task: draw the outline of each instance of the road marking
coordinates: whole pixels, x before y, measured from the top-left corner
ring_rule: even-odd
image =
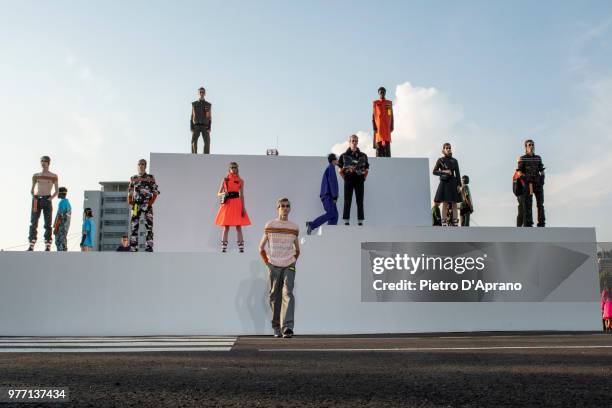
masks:
[[[430,351],[460,351],[483,350],[504,350],[527,349],[589,349],[612,348],[612,345],[596,345],[574,346],[566,345],[568,346],[508,346],[486,347],[435,347],[383,348],[331,348],[327,349],[307,348],[287,348],[265,349],[259,349],[260,352],[389,352],[407,352]]]
[[[6,337],[0,338],[0,353],[31,352],[156,352],[215,351],[230,351],[236,342],[237,337],[207,337],[203,336],[184,338],[186,337],[140,337],[59,337],[55,338],[41,337]]]

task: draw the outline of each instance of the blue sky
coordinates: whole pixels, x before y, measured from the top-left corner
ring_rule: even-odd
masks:
[[[0,234],[0,249],[25,241],[28,223],[30,175],[37,170],[40,154],[53,156],[52,166],[70,188],[74,205],[82,203],[82,190],[96,188],[99,180],[125,179],[134,172],[135,159],[155,152],[185,152],[189,151],[188,108],[198,86],[204,85],[213,104],[213,153],[260,154],[278,141],[282,155],[323,155],[353,132],[370,130],[370,108],[379,85],[386,86],[392,99],[405,101],[406,132],[398,135],[397,155],[436,157],[440,140],[451,140],[464,171],[472,176],[475,200],[483,206],[474,217],[482,225],[512,225],[514,205],[509,185],[513,164],[525,137],[533,137],[549,171],[550,192],[547,196],[550,225],[598,226],[598,238],[612,240],[612,222],[605,219],[611,194],[609,183],[602,182],[601,171],[612,163],[609,110],[612,106],[612,8],[611,2],[304,2],[135,2],[1,2],[0,27],[0,107],[1,169],[10,195],[2,204],[13,216]],[[423,116],[436,123],[424,124]]]

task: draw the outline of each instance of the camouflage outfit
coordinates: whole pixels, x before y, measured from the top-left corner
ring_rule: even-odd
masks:
[[[67,198],[61,198],[56,215],[53,231],[55,236],[55,240],[57,251],[67,251],[67,237],[70,225],[71,217],[71,206]]]
[[[141,175],[135,175],[131,177],[128,191],[131,198],[130,202],[131,206],[131,230],[130,243],[131,251],[136,252],[138,249],[138,235],[141,216],[145,216],[145,227],[147,231],[146,240],[146,251],[153,252],[154,239],[153,228],[153,209],[152,205],[156,198],[159,192],[154,176],[150,174],[145,173]]]

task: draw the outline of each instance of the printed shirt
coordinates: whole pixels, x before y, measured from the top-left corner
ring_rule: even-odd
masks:
[[[67,228],[70,224],[71,212],[71,206],[69,200],[65,198],[60,200],[57,211],[56,216],[56,224],[59,217],[61,219],[60,225]]]
[[[349,147],[346,152],[341,155],[339,159],[338,164],[341,169],[341,172],[347,176],[367,176],[369,165],[368,159],[366,154],[361,152],[358,147],[354,152]],[[355,172],[351,173],[344,172],[348,168],[354,168]]]
[[[141,204],[148,204],[151,199],[159,194],[158,186],[153,175],[146,173],[142,175],[135,175],[131,177],[129,186],[128,191],[133,194],[134,202]]]
[[[294,223],[290,221],[284,221],[277,219],[267,222],[265,228],[265,233],[268,238],[269,249],[267,253],[269,261],[272,265],[279,267],[286,267],[296,262],[296,250],[294,242],[299,234],[299,227]]]
[[[391,131],[393,119],[392,102],[386,99],[382,100],[378,99],[373,102],[373,119],[376,131],[375,136],[375,142],[384,142],[391,143]]]
[[[528,183],[541,184],[542,180],[541,176],[544,169],[541,157],[538,155],[532,155],[524,154],[520,159],[518,164],[518,168],[524,175]]]

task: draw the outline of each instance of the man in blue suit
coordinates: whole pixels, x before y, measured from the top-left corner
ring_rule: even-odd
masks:
[[[338,185],[335,167],[338,163],[338,160],[335,154],[331,153],[328,156],[328,160],[329,164],[324,172],[321,183],[320,198],[324,207],[325,213],[311,222],[306,222],[307,234],[310,235],[312,231],[327,222],[330,225],[337,225],[338,219],[338,213],[336,203],[338,196]]]

